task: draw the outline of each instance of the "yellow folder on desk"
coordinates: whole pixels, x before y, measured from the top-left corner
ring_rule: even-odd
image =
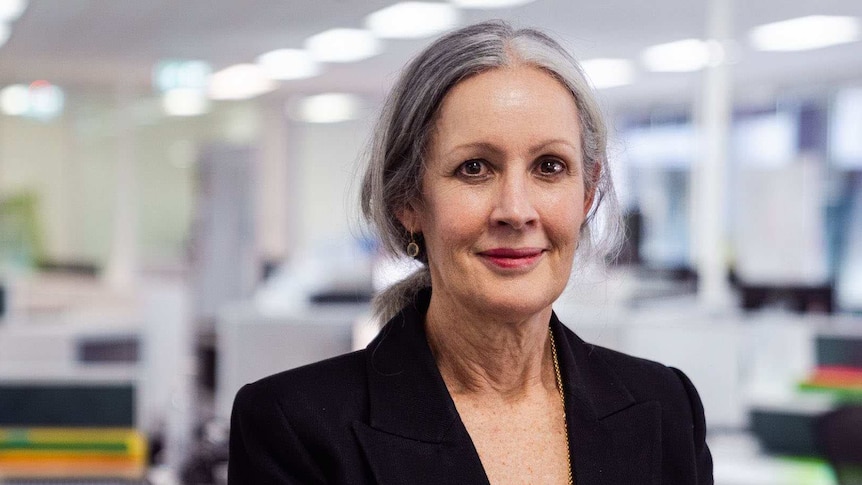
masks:
[[[101,477],[138,478],[143,476],[146,466],[147,448],[145,438],[137,430],[124,428],[0,428],[0,477]]]

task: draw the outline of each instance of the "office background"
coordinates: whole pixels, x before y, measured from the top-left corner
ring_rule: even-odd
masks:
[[[821,417],[862,397],[862,3],[854,0],[657,1],[458,0],[405,4],[387,0],[134,1],[130,0],[0,0],[0,483],[95,479],[127,483],[223,483],[229,402],[240,385],[270,373],[347,351],[372,337],[377,328],[367,315],[370,294],[410,271],[410,262],[385,260],[356,212],[356,182],[375,114],[401,66],[439,32],[487,18],[546,29],[581,59],[605,109],[611,133],[609,152],[629,236],[620,260],[606,266],[577,267],[570,287],[555,307],[563,321],[587,340],[683,368],[697,385],[705,403],[717,484],[838,484],[818,430]]]

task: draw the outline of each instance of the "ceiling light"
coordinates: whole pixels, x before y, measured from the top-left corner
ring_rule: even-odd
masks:
[[[700,70],[710,64],[711,54],[711,48],[709,43],[698,39],[687,39],[653,46],[644,50],[641,57],[643,63],[649,70],[657,72],[687,72]]]
[[[384,38],[421,38],[438,34],[456,26],[459,19],[458,11],[450,4],[408,1],[392,5],[379,10],[367,16],[365,20],[365,26],[377,36]]]
[[[199,60],[164,60],[156,64],[153,70],[153,82],[158,89],[163,92],[178,88],[202,90],[206,88],[211,74],[211,67],[207,62]]]
[[[311,56],[308,52],[296,49],[279,49],[263,54],[257,58],[257,62],[267,76],[272,79],[281,80],[292,80],[310,78],[319,74],[321,70],[319,65]]]
[[[9,85],[0,91],[0,109],[5,115],[14,116],[18,116],[26,114],[29,110],[30,106],[29,99],[29,88],[23,84]]]
[[[371,57],[380,53],[381,47],[379,40],[372,35],[369,31],[357,29],[344,29],[340,28],[325,31],[308,38],[305,42],[305,46],[315,60],[322,62],[350,62],[362,60]]]
[[[39,80],[30,84],[28,88],[28,100],[29,106],[27,116],[43,121],[47,121],[55,118],[61,114],[63,110],[65,99],[65,94],[61,88],[44,80]]]
[[[816,49],[839,44],[855,41],[860,38],[860,24],[858,19],[852,17],[830,16],[807,16],[763,25],[752,29],[749,35],[749,39],[754,48],[764,51],[795,51]]]
[[[209,101],[203,92],[197,89],[177,88],[165,92],[162,97],[162,106],[165,113],[170,116],[195,116],[205,114],[209,109]]]
[[[215,73],[210,77],[209,92],[209,98],[219,100],[235,100],[252,98],[276,88],[275,83],[267,77],[259,66],[252,64],[237,64]]]
[[[32,82],[29,86],[21,84],[11,85],[0,91],[0,109],[4,114],[12,116],[23,116],[43,121],[48,121],[62,114],[64,105],[65,96],[62,89],[44,80]]]
[[[27,7],[27,0],[0,0],[0,22],[13,22],[19,18]]]
[[[600,58],[583,61],[581,65],[593,86],[598,89],[608,88],[630,84],[633,80],[634,76],[634,68],[630,61],[623,59]]]
[[[306,97],[300,100],[292,111],[293,117],[299,120],[312,123],[330,123],[346,121],[359,118],[362,107],[362,102],[356,95],[344,93],[328,93]]]
[[[536,0],[450,0],[451,3],[458,7],[463,8],[488,9],[503,8],[514,7],[524,5],[532,2]]]

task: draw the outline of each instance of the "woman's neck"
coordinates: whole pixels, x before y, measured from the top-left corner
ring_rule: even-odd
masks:
[[[548,324],[551,314],[550,306],[525,318],[510,319],[496,318],[486,315],[477,315],[462,306],[448,304],[444,298],[436,298],[433,292],[425,323],[428,341],[446,385],[452,395],[472,395],[497,398],[508,401],[517,400],[534,391],[556,392],[549,340]]]

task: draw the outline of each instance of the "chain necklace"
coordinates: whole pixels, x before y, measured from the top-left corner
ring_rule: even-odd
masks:
[[[549,331],[553,362],[556,379],[557,388],[559,393],[563,410],[562,417],[563,417],[564,433],[566,444],[566,453],[568,473],[568,484],[573,485],[573,476],[570,455],[570,448],[565,408],[565,399],[562,380],[557,353],[553,331],[549,325]]]

